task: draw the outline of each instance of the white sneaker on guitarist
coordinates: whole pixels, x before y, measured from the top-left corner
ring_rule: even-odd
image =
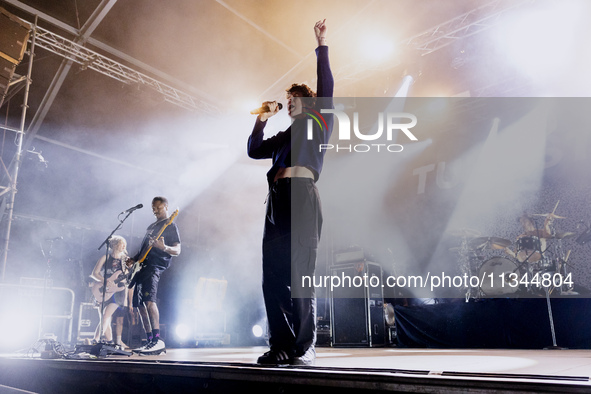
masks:
[[[154,338],[153,340],[144,347],[137,350],[139,354],[146,353],[161,352],[165,350],[165,344],[163,340],[159,338]]]
[[[146,344],[134,349],[132,349],[132,352],[137,353],[138,353],[144,350],[150,342]]]

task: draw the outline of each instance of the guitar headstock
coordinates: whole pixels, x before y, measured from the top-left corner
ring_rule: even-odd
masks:
[[[174,219],[175,219],[179,212],[179,208],[177,208],[170,216],[168,222],[168,224],[172,223]]]

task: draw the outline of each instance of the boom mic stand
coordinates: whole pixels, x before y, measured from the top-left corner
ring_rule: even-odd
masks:
[[[107,269],[110,245],[110,241],[115,232],[120,229],[122,225],[134,210],[128,210],[126,215],[109,235],[101,244],[98,248],[99,251],[104,245],[106,246],[105,257],[105,262],[103,266],[103,279],[102,300],[100,310],[99,339],[102,337],[103,329],[105,302],[105,298],[107,287]],[[111,354],[115,354],[131,356],[134,353],[125,351],[116,347],[105,343],[101,341],[95,345],[85,345],[77,346],[76,353],[82,352],[83,351],[99,357],[103,357]]]

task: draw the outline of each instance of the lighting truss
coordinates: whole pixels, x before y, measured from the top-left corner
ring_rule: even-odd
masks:
[[[482,32],[498,24],[502,15],[511,10],[528,3],[533,3],[535,0],[492,0],[483,5],[413,36],[399,41],[399,47],[407,47],[410,51],[415,51],[421,56],[426,56],[457,41]],[[367,61],[360,60],[343,66],[335,76],[341,86],[351,83],[373,72],[386,70],[400,65],[401,61],[394,61],[387,65],[368,65]]]
[[[458,40],[474,35],[492,27],[497,24],[501,16],[508,11],[527,3],[533,3],[533,0],[494,0],[443,23],[429,29],[419,34],[404,40],[402,43],[420,52],[422,56],[429,54],[450,44]]]
[[[148,76],[72,41],[62,37],[46,29],[37,26],[34,32],[37,46],[79,64],[82,70],[90,69],[129,85],[135,85],[139,88],[146,87],[153,90],[162,95],[165,101],[192,111],[202,112],[208,114],[215,114],[220,112],[218,108],[206,102]]]

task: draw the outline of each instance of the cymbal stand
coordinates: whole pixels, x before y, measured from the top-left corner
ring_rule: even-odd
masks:
[[[462,275],[466,275],[471,276],[473,273],[470,256],[468,255],[470,250],[468,243],[467,237],[463,236],[459,251],[459,255],[460,269]],[[468,286],[466,290],[465,301],[468,302],[470,298],[474,298],[479,294],[474,295],[472,288]]]
[[[562,275],[563,279],[567,277],[567,267],[571,267],[567,262],[570,255],[570,250],[565,256],[561,238],[554,238],[558,241],[554,246],[553,251],[556,257],[556,260],[554,260],[554,272]],[[572,288],[566,287],[566,289],[563,287],[568,286],[564,283],[558,289],[561,293],[572,290]],[[551,223],[551,235],[555,237],[556,233],[554,228],[553,223]],[[549,245],[546,250],[550,249]]]
[[[557,239],[557,242],[554,248],[554,251],[556,258],[554,262],[554,272],[560,274],[564,280],[567,275],[567,266],[571,267],[567,262],[570,255],[570,250],[565,256],[563,247],[562,246],[562,239]],[[562,283],[562,286],[558,288],[561,293],[572,290],[572,288],[570,288],[564,283]]]
[[[552,346],[544,348],[547,349],[551,349],[556,350],[565,349],[557,345],[555,329],[552,310],[550,298],[550,286],[544,286],[545,293],[547,306],[548,311],[549,321],[552,338]],[[550,227],[551,233],[550,235],[555,236],[555,230],[552,223],[550,223],[551,229]],[[543,259],[544,254],[549,248],[549,245],[544,252],[540,251],[542,257]],[[541,243],[540,248],[541,250]]]
[[[527,269],[528,281],[533,278],[533,268],[531,265],[533,262],[528,261],[535,253],[539,253],[540,257],[540,261],[544,259],[544,255],[549,248],[549,245],[542,251],[542,238],[537,236],[539,242],[529,255],[524,261],[518,268],[519,269],[523,264],[527,263]],[[539,235],[540,231],[538,224],[534,219],[533,221],[535,228],[535,233]],[[533,293],[534,289],[533,286],[528,286],[528,291]],[[552,229],[552,233],[554,233],[554,229]]]
[[[550,291],[549,287],[545,287],[546,298],[548,311],[549,321],[552,339],[552,346],[550,346],[543,349],[547,349],[554,350],[560,350],[565,349],[567,348],[560,347],[557,345],[555,329],[550,299]]]

